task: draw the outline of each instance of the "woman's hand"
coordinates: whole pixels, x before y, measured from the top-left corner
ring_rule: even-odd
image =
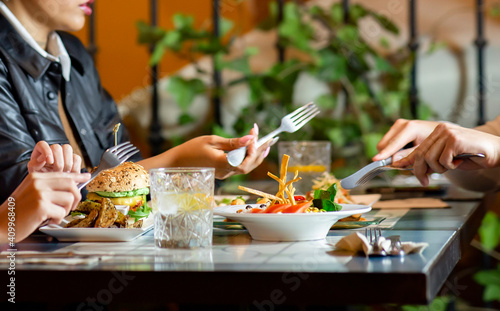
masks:
[[[7,221],[9,212],[13,212],[8,208],[13,207],[16,227],[16,241],[22,240],[34,231],[44,220],[51,219],[50,223],[58,224],[71,210],[75,209],[81,198],[81,194],[77,187],[77,184],[86,181],[90,178],[90,174],[49,172],[51,173],[36,173],[29,174],[12,194],[10,198],[0,206],[0,243],[7,240]]]
[[[449,123],[443,123],[438,125],[432,133],[414,150],[406,157],[393,163],[394,166],[403,167],[407,167],[413,165],[413,172],[423,186],[427,186],[429,182],[427,174],[434,172],[443,173],[449,170],[457,169],[468,170],[484,168],[492,168],[500,165],[500,137],[476,130],[465,128]],[[465,153],[481,153],[485,155],[485,158],[474,157],[463,160],[454,159],[455,156]]]
[[[178,157],[177,163],[181,166],[206,166],[215,168],[215,177],[218,179],[223,179],[236,174],[247,174],[261,164],[264,158],[269,154],[270,148],[270,141],[266,143],[259,148],[255,148],[258,136],[258,128],[256,124],[250,132],[250,134],[240,138],[224,138],[214,135],[197,137],[177,147],[177,151],[184,156]],[[240,148],[241,147],[247,147],[247,154],[243,162],[237,167],[232,166],[227,162],[226,152]]]
[[[28,164],[28,169],[29,173],[38,172],[73,172],[77,173],[80,172],[82,162],[81,157],[73,153],[72,147],[68,144],[61,145],[55,144],[49,146],[47,142],[43,141],[39,141],[36,145],[31,155],[31,158]]]
[[[420,144],[441,122],[430,121],[414,120],[398,119],[380,141],[377,146],[379,153],[373,157],[373,161],[383,160],[398,153],[398,151],[411,142],[416,146]],[[398,157],[401,158],[402,154]]]
[[[218,179],[223,179],[236,174],[246,174],[261,164],[263,160],[269,153],[271,140],[262,145],[260,148],[256,148],[256,143],[258,135],[258,128],[255,124],[254,127],[250,132],[250,134],[240,138],[223,138],[215,135],[205,136],[201,136],[190,140],[157,156],[138,162],[147,169],[162,167],[215,167],[215,177]],[[238,167],[232,167],[228,162],[226,156],[227,152],[241,147],[247,147],[247,153],[245,159]]]

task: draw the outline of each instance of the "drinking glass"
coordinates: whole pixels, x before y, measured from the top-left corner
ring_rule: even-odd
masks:
[[[302,179],[299,181],[294,183],[293,185],[296,189],[296,194],[300,194],[304,195],[308,192],[312,190],[313,180],[320,176],[325,172],[329,172],[331,163],[331,143],[328,141],[283,141],[278,143],[278,149],[280,165],[284,154],[290,155],[287,171],[287,181],[292,180],[297,170],[299,175]]]
[[[151,194],[153,208],[156,212],[154,230],[155,245],[160,248],[189,248],[208,247],[212,246],[214,180],[215,172],[214,168],[161,168],[150,170]]]

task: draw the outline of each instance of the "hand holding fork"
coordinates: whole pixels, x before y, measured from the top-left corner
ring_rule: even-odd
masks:
[[[110,148],[105,151],[102,156],[100,162],[98,166],[91,175],[90,179],[85,182],[81,183],[77,185],[78,189],[80,190],[84,187],[98,175],[101,171],[115,167],[124,162],[130,158],[134,155],[140,151],[137,148],[129,142],[126,142]],[[49,223],[51,219],[47,219],[41,223],[39,227],[45,226]]]
[[[282,118],[280,127],[263,137],[257,141],[257,149],[269,140],[277,135],[282,132],[286,132],[293,133],[299,129],[318,114],[320,111],[312,102],[297,109],[291,113]],[[242,147],[235,150],[230,151],[227,155],[227,159],[229,164],[235,167],[241,164],[245,158],[246,154],[246,147]]]

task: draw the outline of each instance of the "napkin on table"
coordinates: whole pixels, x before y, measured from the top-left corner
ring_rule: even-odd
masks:
[[[408,198],[410,199],[393,200],[379,201],[373,204],[372,208],[377,209],[397,209],[418,208],[446,208],[450,206],[447,203],[439,199],[435,198]]]
[[[366,236],[358,232],[353,233],[344,237],[335,245],[337,249],[345,250],[354,252],[358,253],[362,253],[366,256],[370,255],[373,247],[370,244]],[[417,253],[421,253],[428,245],[428,243],[420,242],[421,243],[407,242],[402,242],[401,247],[405,254]],[[380,247],[382,247],[387,253],[390,249],[391,241],[381,236],[378,241]]]

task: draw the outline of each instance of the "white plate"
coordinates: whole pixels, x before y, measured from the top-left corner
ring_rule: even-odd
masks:
[[[246,227],[253,239],[267,241],[300,241],[324,239],[332,225],[342,218],[356,214],[362,214],[370,211],[371,207],[366,205],[348,204],[341,204],[343,210],[339,211],[318,213],[271,214],[253,213],[236,213],[237,210],[244,209],[247,205],[222,206],[214,208],[214,214],[228,218],[237,221]],[[256,204],[249,204],[253,207],[259,206]]]
[[[50,225],[39,228],[40,231],[56,238],[61,241],[109,242],[124,242],[133,240],[147,232],[153,228],[153,224],[152,222],[153,216],[151,212],[149,217],[144,220],[144,228],[138,228],[129,229],[121,228],[64,228],[63,226],[71,219],[69,215],[60,225]]]

